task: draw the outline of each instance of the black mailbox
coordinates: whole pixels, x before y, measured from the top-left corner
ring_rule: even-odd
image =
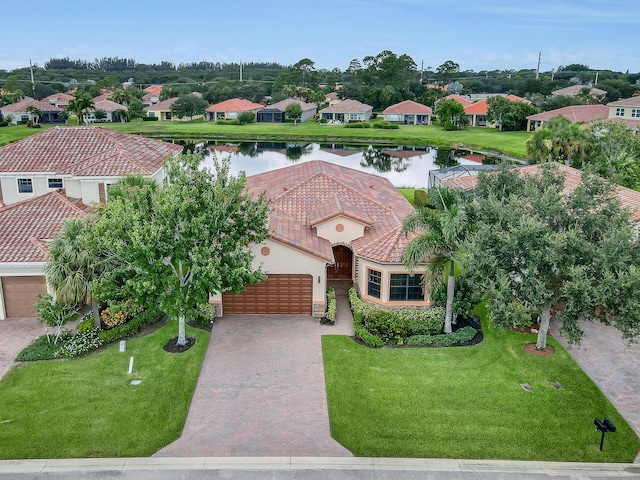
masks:
[[[608,430],[604,422],[600,420],[600,419],[596,417],[594,420],[594,425],[596,426],[597,430],[601,432],[605,432]]]
[[[604,425],[607,429],[608,432],[615,432],[616,430],[616,428],[614,424],[605,416],[603,421]]]

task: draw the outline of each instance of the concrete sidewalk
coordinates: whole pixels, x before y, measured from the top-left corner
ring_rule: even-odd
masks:
[[[0,461],[0,479],[24,480],[48,478],[81,479],[125,479],[148,480],[190,479],[194,480],[218,478],[228,479],[315,480],[328,478],[353,480],[378,479],[410,480],[427,478],[432,479],[472,480],[485,479],[589,479],[640,478],[640,464],[610,464],[483,460],[431,459],[402,459],[351,457],[332,458],[328,457],[191,457],[187,458],[125,458]]]

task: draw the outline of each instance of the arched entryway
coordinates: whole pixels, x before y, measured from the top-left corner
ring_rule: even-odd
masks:
[[[353,254],[350,248],[342,245],[337,245],[332,248],[333,252],[335,263],[327,268],[327,277],[329,280],[336,279],[352,279],[352,264]]]

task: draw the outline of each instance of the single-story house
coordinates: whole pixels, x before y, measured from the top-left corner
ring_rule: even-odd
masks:
[[[496,95],[491,95],[486,98],[465,106],[464,107],[465,115],[469,121],[469,126],[495,126],[492,124],[488,124],[487,119],[486,119],[489,107],[488,103],[488,99]],[[522,102],[527,104],[531,104],[531,101],[512,94],[506,95],[499,95],[512,101]]]
[[[68,107],[69,101],[74,98],[72,95],[65,93],[60,93],[52,94],[42,100],[63,109],[65,109]]]
[[[144,107],[144,109],[149,117],[157,117],[161,121],[172,121],[174,120],[171,108],[173,104],[177,99],[179,97],[173,97],[166,100]]]
[[[330,92],[325,95],[325,102],[329,104],[330,105],[334,105],[341,102],[341,100],[339,97],[337,92]]]
[[[573,85],[553,91],[551,96],[568,96],[575,97],[581,94],[582,90],[586,88],[589,92],[589,94],[597,98],[602,98],[608,93],[601,89],[592,86],[586,85],[581,85],[577,84]]]
[[[343,123],[348,122],[367,121],[371,118],[373,107],[352,99],[345,99],[339,103],[332,105],[323,109],[319,112],[322,118],[335,122]]]
[[[113,101],[106,99],[104,99],[94,103],[94,110],[88,113],[83,115],[84,122],[92,123],[101,121],[108,122],[117,122],[121,121],[120,117],[116,113],[121,110],[127,111],[127,107]],[[95,111],[100,110],[105,112],[106,116],[103,120],[98,120],[95,116]]]
[[[205,120],[211,121],[236,119],[240,113],[250,111],[256,114],[259,111],[264,108],[264,105],[254,103],[248,100],[239,98],[234,98],[209,106],[205,111]]]
[[[295,103],[299,104],[302,109],[302,116],[300,120],[302,122],[313,120],[317,112],[317,106],[314,104],[310,104],[298,99],[289,98],[263,108],[256,113],[256,122],[261,123],[283,123],[287,117],[286,116],[286,109],[290,104]]]
[[[49,292],[43,270],[46,263],[47,243],[58,235],[66,219],[81,218],[87,215],[89,208],[78,199],[71,198],[61,189],[0,208],[0,320],[8,318],[34,316],[33,306],[38,294],[44,295]]]
[[[52,123],[58,123],[62,122],[60,114],[64,109],[49,103],[37,100],[30,97],[26,97],[18,102],[6,105],[0,107],[0,114],[3,119],[13,118],[12,123],[25,122],[34,120],[33,114],[27,110],[30,106],[43,112],[38,121],[45,124]]]
[[[406,124],[421,125],[429,125],[431,122],[431,116],[433,112],[431,107],[427,106],[411,100],[407,100],[388,107],[383,111],[384,120],[389,122]]]
[[[160,96],[162,91],[163,85],[151,85],[144,89],[145,95],[141,99],[143,106],[149,106],[158,103],[160,100]]]
[[[182,146],[93,126],[68,127],[57,126],[0,148],[0,202],[7,205],[63,188],[69,197],[80,199],[87,205],[104,200],[109,185],[128,173],[140,173],[159,182],[164,180],[163,162],[167,156],[181,154]]]
[[[615,190],[616,195],[619,199],[622,206],[631,212],[632,218],[635,222],[640,222],[640,192],[622,186],[616,185]],[[477,171],[468,170],[469,175],[453,177],[442,181],[441,184],[450,188],[470,191],[474,190],[477,183]],[[558,163],[556,165],[558,169],[565,177],[565,192],[571,192],[582,183],[582,173],[580,170]],[[522,175],[540,174],[541,169],[541,164],[517,167]]]
[[[85,127],[59,127],[53,128],[0,148],[0,319],[32,315],[32,307],[38,293],[45,294],[47,290],[43,269],[46,260],[47,242],[56,236],[66,219],[82,217],[87,213],[90,205],[104,201],[108,194],[109,185],[128,173],[139,173],[158,182],[165,181],[163,162],[169,156],[181,153],[182,147],[164,142],[93,126]]]
[[[401,262],[401,254],[411,237],[407,238],[401,231],[402,220],[415,210],[387,179],[334,164],[318,160],[303,163],[247,177],[246,190],[254,196],[263,192],[273,201],[269,224],[270,238],[251,247],[254,257],[254,267],[260,266],[269,277],[263,282],[247,286],[246,290],[236,295],[230,292],[211,297],[210,301],[222,314],[305,314],[320,317],[325,314],[327,281],[344,280],[353,282],[363,299],[374,304],[391,307],[427,307],[430,300],[421,283],[424,266],[413,273],[408,272]]]
[[[576,105],[565,107],[527,116],[527,131],[536,130],[544,125],[550,119],[559,115],[574,123],[579,122],[590,122],[599,119],[605,119],[609,114],[609,107],[602,105]]]
[[[614,121],[623,123],[636,132],[640,131],[640,96],[635,96],[625,99],[623,99],[608,103],[606,106],[608,109],[608,118]]]

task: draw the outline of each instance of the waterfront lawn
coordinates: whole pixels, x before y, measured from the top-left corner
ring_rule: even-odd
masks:
[[[549,357],[529,355],[523,351],[523,344],[535,343],[535,335],[507,331],[499,333],[488,331],[484,321],[485,340],[472,347],[371,349],[355,343],[351,338],[343,336],[324,336],[322,340],[331,430],[333,437],[357,456],[490,459],[595,462],[633,462],[640,447],[640,440],[597,387],[554,339],[548,341],[557,353]],[[600,433],[595,431],[594,418],[607,415],[617,427],[617,432],[607,434],[603,452],[599,451]],[[526,392],[519,384],[529,383],[534,391]],[[563,387],[557,390],[551,385],[558,381]]]
[[[84,358],[55,361],[43,361],[20,365],[8,373],[0,384],[0,459],[36,458],[123,457],[149,456],[180,436],[210,333],[187,326],[187,335],[196,337],[196,344],[185,353],[175,354],[165,352],[162,347],[169,339],[177,334],[177,321],[170,321],[166,326],[143,337],[127,340],[125,353],[121,353],[117,345]],[[133,375],[127,375],[130,356],[134,356]],[[130,379],[141,379],[141,385],[130,385]]]

